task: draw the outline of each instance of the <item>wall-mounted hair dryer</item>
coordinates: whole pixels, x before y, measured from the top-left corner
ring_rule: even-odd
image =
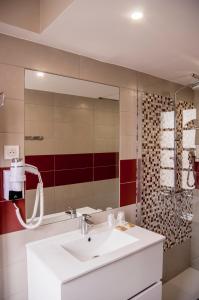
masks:
[[[24,228],[29,229],[34,229],[41,225],[43,217],[44,211],[43,183],[42,180],[41,175],[37,167],[28,164],[24,164],[21,159],[12,159],[10,170],[4,170],[4,198],[13,202],[16,210],[16,215],[20,223]],[[38,182],[36,191],[36,195],[34,207],[32,215],[27,224],[22,218],[19,209],[17,206],[15,200],[20,199],[24,197],[24,183],[26,179],[25,172],[27,172],[36,175],[38,178]],[[37,210],[39,206],[40,214],[36,221]]]
[[[196,155],[194,150],[190,150],[188,154],[188,160],[189,164],[187,176],[187,186],[190,188],[194,188],[195,186],[196,180],[195,171],[195,167]],[[193,183],[190,183],[190,178],[191,172],[193,173],[193,177],[194,179]]]

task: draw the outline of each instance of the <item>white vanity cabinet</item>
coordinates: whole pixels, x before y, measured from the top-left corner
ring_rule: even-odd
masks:
[[[62,300],[78,300],[82,299],[91,300],[126,300],[130,298],[137,300],[150,300],[148,293],[152,300],[161,300],[161,296],[154,298],[150,295],[154,295],[152,288],[143,292],[143,296],[138,294],[155,283],[159,283],[161,287],[160,281],[162,277],[162,263],[163,257],[162,244],[160,243],[129,256],[87,274],[61,286],[62,292]]]
[[[134,297],[128,300],[157,300],[162,299],[162,282],[158,282],[145,290]]]
[[[132,232],[140,241],[134,243],[134,246],[130,247],[131,252],[127,253],[127,248],[119,251],[120,257],[116,257],[116,251],[113,255],[104,255],[105,258],[98,258],[85,262],[77,262],[77,258],[72,264],[72,257],[65,254],[65,259],[70,261],[64,266],[57,267],[64,257],[64,255],[61,250],[53,262],[50,254],[56,254],[56,247],[49,248],[49,253],[43,256],[43,249],[39,243],[35,245],[31,245],[27,247],[28,268],[28,292],[29,296],[28,300],[39,300],[43,299],[54,300],[127,300],[131,299],[136,300],[162,300],[161,293],[162,285],[161,280],[162,276],[163,256],[163,243],[164,237],[155,234],[141,228]],[[145,242],[141,243],[140,240],[142,238],[146,238]],[[140,234],[140,239],[138,233],[144,230],[144,235]],[[89,270],[84,269],[86,265],[89,266]],[[79,276],[73,275],[77,273],[79,267]],[[147,231],[149,235],[147,241]],[[113,258],[109,262],[108,261],[109,258]],[[60,270],[61,267],[64,269]]]

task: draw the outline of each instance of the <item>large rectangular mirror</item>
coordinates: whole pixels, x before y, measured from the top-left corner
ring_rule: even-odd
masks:
[[[69,207],[77,210],[77,215],[83,213],[92,213],[111,208],[119,207],[119,88],[91,82],[30,70],[25,70],[25,159],[27,163],[37,166],[41,173],[44,185],[44,195],[45,199],[44,206],[45,218],[61,216],[68,217],[65,213]],[[31,215],[34,203],[36,183],[33,175],[27,175],[26,188],[26,214],[28,219]]]

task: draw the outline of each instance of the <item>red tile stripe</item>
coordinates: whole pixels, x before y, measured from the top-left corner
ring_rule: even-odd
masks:
[[[46,155],[42,155],[26,156],[26,163],[32,164],[38,167],[41,172],[42,177],[44,185],[44,187],[48,187],[86,182],[116,178],[119,176],[119,169],[118,165],[119,161],[119,153],[115,152],[110,153],[96,153],[74,154]],[[26,189],[28,190],[36,188],[37,178],[33,175],[27,174]]]
[[[74,184],[78,183],[89,182],[93,180],[93,168],[83,168],[81,169],[75,169],[63,170],[55,171],[55,186],[65,185]]]
[[[0,201],[0,235],[16,231],[22,230],[23,228],[18,221],[16,216],[15,209],[11,201],[6,201],[2,200],[4,201]],[[17,200],[17,206],[19,207],[22,217],[25,218],[25,200],[23,199],[19,199],[21,200]]]
[[[137,162],[136,159],[130,159],[126,160],[121,160],[120,163],[120,206],[123,206],[132,204],[136,203],[137,192],[136,189],[136,171],[137,165],[136,167]]]
[[[38,156],[38,162],[37,157],[27,156],[25,162],[36,165],[40,168],[45,187],[49,186],[53,186],[53,184],[60,185],[71,184],[79,182],[108,179],[118,177],[118,153],[114,154],[101,153],[97,154],[89,154],[77,157],[77,162],[75,158],[67,155],[57,156]],[[136,202],[136,160],[124,160],[120,161],[120,175],[121,179],[120,190],[120,206],[132,204]],[[23,229],[20,225],[16,217],[14,207],[10,201],[0,200],[0,234],[3,234],[16,231]],[[27,188],[31,189],[36,187],[37,178],[29,174],[26,181]],[[16,202],[19,207],[24,218],[25,215],[25,200],[21,199]],[[3,179],[2,181],[3,168],[0,168],[0,199],[3,199]],[[68,164],[63,159],[74,161],[74,165]],[[63,165],[72,167],[69,169],[60,169]],[[92,155],[92,165],[90,158]],[[55,166],[55,160],[56,162],[56,169]]]

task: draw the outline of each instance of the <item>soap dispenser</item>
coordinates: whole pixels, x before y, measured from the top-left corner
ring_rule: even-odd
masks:
[[[115,217],[113,212],[112,211],[110,212],[109,213],[107,217],[107,222],[109,228],[110,226],[110,228],[114,226],[115,226]]]
[[[125,216],[124,211],[119,211],[118,213],[116,223],[117,221],[117,225],[124,225],[125,223]]]

